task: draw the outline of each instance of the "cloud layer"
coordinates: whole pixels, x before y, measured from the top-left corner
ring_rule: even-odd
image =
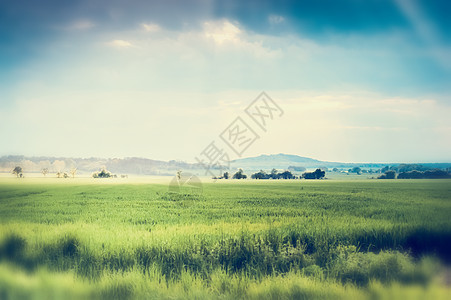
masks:
[[[448,23],[442,11],[449,4],[408,1],[369,1],[364,5],[354,1],[345,1],[337,8],[334,0],[313,3],[309,1],[283,1],[277,4],[271,1],[224,2],[204,1],[135,2],[129,5],[124,2],[76,1],[67,6],[51,1],[44,1],[39,8],[26,2],[1,4],[0,24],[0,42],[0,137],[4,142],[0,154],[91,156],[141,156],[163,159],[182,159],[190,161],[233,120],[264,89],[283,106],[287,114],[246,155],[287,152],[328,160],[365,161],[442,161],[451,159],[450,85],[451,78]]]

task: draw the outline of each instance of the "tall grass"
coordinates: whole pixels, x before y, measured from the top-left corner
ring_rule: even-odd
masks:
[[[44,278],[73,278],[81,292],[70,291],[74,297],[133,298],[189,297],[208,298],[217,297],[258,299],[309,298],[338,298],[352,295],[359,296],[383,295],[379,283],[388,288],[396,283],[418,286],[432,286],[442,262],[450,262],[451,225],[447,217],[451,214],[449,181],[370,182],[329,182],[307,183],[290,182],[205,184],[204,194],[191,199],[186,194],[181,197],[168,197],[165,185],[108,185],[96,184],[84,185],[68,184],[62,185],[0,184],[0,267],[6,272],[0,278],[0,293],[13,298],[28,290],[15,291],[17,282],[10,277],[17,273],[24,280],[30,280],[29,293],[51,293],[35,283]]]

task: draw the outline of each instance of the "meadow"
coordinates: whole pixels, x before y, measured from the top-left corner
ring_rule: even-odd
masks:
[[[143,179],[112,179],[0,178],[0,299],[83,299],[87,298],[120,299],[397,299],[449,299],[451,291],[447,278],[451,261],[451,180],[225,180],[214,182],[204,182],[202,194],[168,192],[168,182]]]

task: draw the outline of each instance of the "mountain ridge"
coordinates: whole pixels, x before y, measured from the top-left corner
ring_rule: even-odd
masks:
[[[179,170],[183,170],[198,174],[205,173],[202,165],[198,163],[191,163],[173,160],[167,161],[138,157],[110,158],[101,158],[97,157],[85,158],[56,157],[48,156],[38,156],[32,157],[21,155],[6,155],[0,157],[0,172],[10,172],[16,165],[20,165],[25,172],[39,172],[44,168],[48,168],[50,172],[68,171],[75,166],[80,172],[93,172],[98,171],[103,168],[115,173],[120,173],[144,175],[173,175]],[[357,166],[365,168],[374,168],[378,169],[387,166],[395,166],[403,163],[348,163],[323,161],[312,158],[291,154],[278,153],[280,154],[262,154],[258,156],[242,158],[231,161],[229,170],[233,172],[235,169],[241,168],[248,172],[263,170],[280,169],[287,169],[291,167],[302,167],[307,169],[322,168],[334,168],[345,169]],[[451,168],[451,163],[417,163],[430,168]]]

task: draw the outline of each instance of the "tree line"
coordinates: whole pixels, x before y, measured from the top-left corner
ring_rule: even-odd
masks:
[[[451,174],[447,171],[442,170],[438,169],[434,169],[432,170],[420,171],[416,170],[401,172],[397,175],[396,176],[396,171],[392,170],[387,171],[383,174],[378,177],[378,179],[396,179],[394,178],[401,179],[442,179],[451,178]]]
[[[55,173],[58,178],[68,178],[71,176],[73,178],[74,178],[77,172],[77,168],[73,167],[74,168],[71,168],[69,172],[58,171]],[[24,178],[23,169],[21,166],[16,166],[11,172],[19,178]],[[45,177],[49,173],[49,169],[47,168],[43,168],[41,171],[41,172]]]
[[[285,170],[280,172],[276,169],[272,169],[270,173],[268,173],[262,170],[251,175],[251,179],[257,179],[261,180],[268,179],[303,179],[301,178],[308,179],[321,179],[325,177],[325,170],[317,169],[313,172],[305,172],[299,176],[294,175],[291,171]],[[244,173],[243,169],[239,169],[238,171],[231,176],[231,178],[236,179],[246,179],[249,177]],[[225,172],[222,176],[218,177],[213,177],[213,179],[230,179],[230,176],[229,172]]]

